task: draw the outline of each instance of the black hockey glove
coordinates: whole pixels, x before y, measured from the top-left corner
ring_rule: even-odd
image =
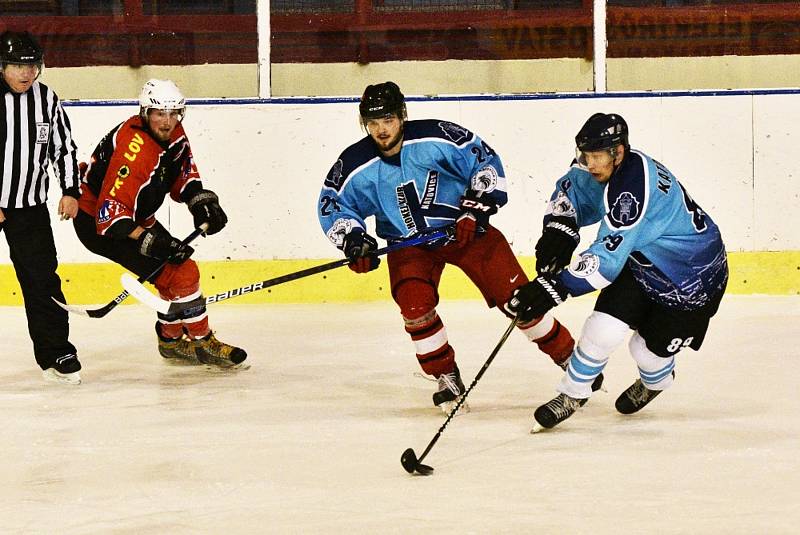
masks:
[[[377,240],[359,228],[354,228],[352,231],[345,235],[342,249],[350,262],[348,266],[351,270],[357,273],[366,273],[375,269],[380,265],[380,258],[372,253],[378,248]]]
[[[203,223],[208,223],[208,228],[204,234],[208,235],[212,235],[222,230],[227,223],[228,219],[225,213],[222,209],[219,204],[217,195],[212,191],[202,189],[186,202],[188,207],[194,218],[194,222],[195,228],[199,228]]]
[[[471,242],[477,237],[484,233],[489,224],[489,217],[497,212],[498,208],[495,202],[489,197],[483,198],[482,193],[469,189],[465,193],[460,199],[460,208],[462,212],[456,221],[456,241],[462,246]]]
[[[154,227],[143,231],[137,240],[140,253],[146,256],[162,260],[166,260],[170,263],[175,264],[180,264],[185,261],[193,254],[194,250],[191,246],[182,244],[165,230],[157,227]]]
[[[568,292],[558,279],[549,275],[542,275],[521,286],[515,290],[508,304],[508,308],[512,313],[517,314],[520,322],[527,323],[544,315],[547,311],[560,304],[568,297]]]
[[[554,273],[566,266],[570,263],[572,255],[579,243],[580,238],[576,221],[570,217],[558,216],[552,218],[544,227],[542,235],[535,246],[536,258],[536,270],[539,274]]]

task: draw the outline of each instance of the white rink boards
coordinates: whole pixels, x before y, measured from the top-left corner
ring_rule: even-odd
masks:
[[[73,339],[82,355],[84,384],[75,388],[43,382],[32,358],[22,307],[0,307],[6,353],[0,379],[2,478],[0,509],[3,533],[507,533],[796,533],[800,518],[800,472],[797,468],[800,404],[797,387],[799,297],[727,296],[701,351],[679,355],[676,384],[638,415],[624,418],[613,409],[614,398],[635,379],[636,367],[624,347],[613,355],[605,373],[608,392],[595,395],[588,405],[553,431],[530,436],[533,408],[553,397],[560,371],[518,332],[513,334],[469,397],[472,413],[453,419],[425,461],[436,469],[433,477],[410,477],[399,464],[402,451],[412,446],[419,455],[444,421],[429,400],[435,385],[413,375],[419,369],[394,304],[386,302],[355,305],[217,305],[208,310],[220,338],[247,348],[253,368],[236,374],[165,364],[156,352],[152,314],[141,306],[122,306],[104,319],[72,318]],[[506,319],[477,301],[447,302],[439,306],[467,384],[474,377],[507,325]],[[557,313],[576,336],[594,300],[583,298],[566,302]]]

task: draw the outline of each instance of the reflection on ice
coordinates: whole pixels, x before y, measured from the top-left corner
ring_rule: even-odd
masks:
[[[248,351],[252,369],[225,373],[165,363],[156,350],[152,313],[141,306],[122,306],[103,319],[71,318],[72,339],[80,351],[84,384],[77,387],[44,383],[34,363],[21,306],[0,308],[5,350],[0,386],[2,473],[0,508],[4,532],[118,533],[367,532],[439,533],[449,529],[468,532],[617,533],[632,531],[700,533],[790,533],[800,522],[797,438],[800,434],[800,408],[795,369],[800,356],[795,340],[800,319],[800,297],[727,296],[702,350],[678,355],[676,384],[638,414],[626,418],[614,411],[614,398],[636,378],[636,366],[623,346],[606,367],[606,387],[566,422],[551,431],[530,436],[533,408],[553,397],[560,371],[519,333],[513,333],[468,398],[473,412],[452,420],[425,460],[437,469],[430,478],[409,477],[399,458],[409,446],[421,453],[445,419],[430,403],[431,383],[416,378],[414,351],[393,303],[250,306],[222,304],[213,308],[213,328]],[[507,325],[506,318],[476,301],[443,303],[439,308],[467,385],[481,368]],[[593,301],[581,298],[566,303],[555,312],[576,337]]]

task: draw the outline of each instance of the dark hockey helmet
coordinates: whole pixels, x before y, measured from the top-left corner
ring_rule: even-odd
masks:
[[[28,32],[22,32],[4,31],[0,37],[0,63],[4,64],[30,64],[41,65],[43,60],[43,52],[42,48],[33,36]]]
[[[577,134],[575,138],[577,150],[580,152],[587,152],[611,149],[620,144],[628,148],[628,127],[625,121],[620,115],[612,114],[596,113],[589,118]]]
[[[367,86],[361,98],[359,109],[360,114],[363,124],[366,120],[384,117],[393,114],[397,114],[400,119],[405,120],[407,115],[404,97],[398,85],[390,81],[384,83]]]

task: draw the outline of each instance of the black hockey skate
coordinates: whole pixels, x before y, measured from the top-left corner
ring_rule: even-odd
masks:
[[[615,402],[615,406],[618,411],[623,414],[632,414],[637,412],[643,408],[662,392],[661,390],[650,390],[642,383],[641,379],[637,379],[634,383],[619,396]],[[675,372],[673,369],[671,377],[675,378]]]
[[[617,411],[623,414],[632,414],[637,412],[643,408],[662,392],[661,390],[650,390],[642,383],[641,379],[637,379],[630,387],[620,394],[615,403]]]
[[[456,364],[452,372],[438,376],[438,390],[434,393],[432,397],[434,405],[441,408],[444,413],[449,414],[458,402],[460,398],[465,392],[465,388],[462,380],[460,376],[460,372]],[[465,412],[469,411],[468,405],[464,402],[459,410]]]
[[[535,423],[530,433],[536,433],[546,429],[550,429],[567,419],[586,403],[587,399],[574,399],[562,393],[547,403],[537,408],[534,414]]]
[[[76,354],[67,354],[56,359],[52,367],[43,370],[43,378],[48,381],[74,385],[81,385],[81,378],[79,372],[82,368]]]

